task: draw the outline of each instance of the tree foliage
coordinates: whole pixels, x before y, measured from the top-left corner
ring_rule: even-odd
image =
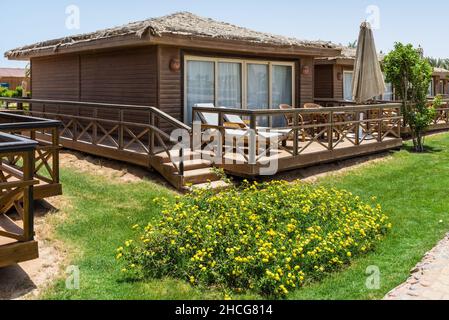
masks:
[[[427,98],[428,92],[432,77],[433,69],[427,59],[423,58],[419,51],[410,44],[405,45],[401,43],[396,43],[394,50],[387,55],[384,60],[384,69],[386,76],[386,81],[392,83],[395,89],[397,94],[402,101],[402,109],[405,125],[409,126],[415,149],[418,153],[424,151],[424,135],[435,116],[435,107],[439,107],[441,103],[441,99],[437,99],[432,103],[428,103]]]

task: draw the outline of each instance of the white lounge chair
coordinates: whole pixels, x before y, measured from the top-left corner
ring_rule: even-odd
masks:
[[[288,137],[291,131],[292,130],[287,129],[283,130],[273,130],[269,128],[259,127],[256,128],[257,140],[263,140],[267,141],[269,145],[273,140],[280,141],[285,141]],[[241,125],[241,129],[233,128],[225,128],[225,134],[233,138],[243,138],[248,137],[248,130],[250,129],[243,120],[239,116],[235,115],[225,115],[224,117],[226,122],[233,123]],[[215,127],[219,127],[219,119],[218,113],[206,112],[199,112],[198,114],[202,122],[207,125]],[[195,107],[198,108],[214,108],[214,104],[196,104]]]

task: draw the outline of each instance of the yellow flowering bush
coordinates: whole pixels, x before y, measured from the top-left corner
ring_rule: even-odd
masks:
[[[213,286],[237,292],[249,290],[271,297],[282,297],[307,282],[319,279],[328,273],[339,269],[356,257],[371,250],[391,226],[380,206],[365,203],[358,197],[346,191],[324,188],[301,183],[272,182],[263,184],[245,184],[238,188],[233,188],[215,194],[211,191],[201,190],[177,199],[176,204],[162,198],[163,217],[159,222],[148,224],[143,230],[136,226],[140,233],[139,240],[130,240],[117,250],[117,258],[123,262],[123,271],[130,275],[148,278],[173,277],[184,279],[195,285]]]

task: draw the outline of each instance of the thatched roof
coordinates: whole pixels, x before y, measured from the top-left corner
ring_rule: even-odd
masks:
[[[130,36],[142,39],[157,37],[175,36],[186,37],[190,39],[216,39],[245,42],[249,44],[258,44],[279,47],[317,48],[324,49],[334,49],[337,47],[330,42],[320,41],[304,41],[292,38],[255,31],[227,23],[218,21],[208,18],[201,17],[188,12],[180,12],[174,14],[132,23],[118,27],[102,30],[96,32],[72,36],[53,40],[45,41],[11,50],[5,53],[5,56],[9,58],[17,58],[27,56],[32,56],[44,50],[51,50],[55,52],[61,49],[112,38]]]
[[[341,51],[341,55],[326,57],[322,57],[316,58],[316,60],[321,61],[342,61],[351,62],[349,63],[355,62],[355,61],[357,50],[356,48],[352,48],[341,46],[343,47],[340,47]],[[385,55],[381,53],[378,54],[379,61],[383,61],[385,57]]]
[[[436,76],[438,76],[442,78],[446,78],[449,77],[449,70],[443,68],[435,67],[434,67],[433,71],[433,75]]]

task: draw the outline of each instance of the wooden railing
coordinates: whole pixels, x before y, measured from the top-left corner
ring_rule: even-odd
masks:
[[[22,242],[32,241],[34,237],[34,223],[33,186],[39,183],[34,177],[34,166],[35,168],[34,154],[37,142],[10,134],[0,133],[0,156],[1,160],[0,165],[0,236]],[[20,158],[22,163],[20,174],[11,173],[9,168],[5,168],[5,162],[8,163],[11,158]],[[22,221],[22,228],[15,223],[9,216],[6,216],[6,212],[14,206]],[[14,176],[14,180],[9,180],[10,176]]]
[[[60,184],[59,165],[59,153],[60,149],[58,132],[61,125],[59,121],[50,120],[46,119],[27,116],[9,112],[0,112],[0,132],[5,132],[36,141],[35,154],[34,160],[35,164],[34,169],[34,177],[49,184]],[[23,168],[24,164],[19,156],[16,157],[12,156],[4,161],[4,169],[13,175],[20,175],[20,172]]]
[[[195,107],[192,112],[196,123],[202,120],[201,129],[201,136],[204,137],[219,132],[221,138],[218,142],[217,153],[222,156],[229,147],[225,144],[233,139],[226,137],[235,133],[236,123],[228,123],[229,115],[235,115],[241,118],[247,125],[239,124],[239,132],[245,136],[245,142],[242,146],[234,145],[238,154],[245,154],[245,160],[252,164],[258,161],[263,157],[269,156],[271,150],[277,149],[282,150],[294,157],[302,155],[315,146],[320,146],[328,151],[336,150],[343,142],[349,142],[353,147],[374,142],[380,143],[389,138],[401,138],[401,104],[380,104],[376,105],[355,106],[313,109],[267,110],[239,110],[235,109]],[[287,134],[289,139],[280,139],[274,143],[268,142],[263,142],[263,132],[280,133]],[[218,119],[218,124],[206,123],[205,118],[213,118]],[[205,145],[208,141],[201,140],[201,146]],[[214,115],[214,117],[204,117],[205,114]],[[261,150],[260,146],[266,146],[265,150]],[[287,147],[287,140],[291,142]]]
[[[29,106],[29,111],[24,111],[29,115],[61,121],[62,125],[59,132],[59,136],[62,144],[83,151],[115,159],[148,166],[150,157],[162,152],[172,157],[171,148],[180,141],[176,138],[173,138],[170,133],[177,129],[182,130],[190,134],[191,128],[169,115],[154,107],[114,104],[32,99],[10,99],[0,98],[5,103],[18,103]],[[174,167],[180,175],[184,174],[182,163],[178,164],[173,162]]]

